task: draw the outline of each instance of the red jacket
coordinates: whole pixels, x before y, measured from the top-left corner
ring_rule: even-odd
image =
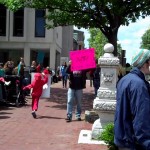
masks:
[[[48,78],[45,74],[44,77],[43,75],[44,79],[42,79],[41,73],[35,73],[34,78],[34,79],[31,84],[28,85],[23,88],[23,90],[29,89],[33,88],[32,92],[32,96],[35,96],[40,97],[42,93],[43,89],[43,85],[47,83],[48,79]]]
[[[1,82],[5,82],[5,79],[2,77],[0,77],[0,80]]]
[[[42,71],[46,74],[50,74],[49,70],[45,69]]]

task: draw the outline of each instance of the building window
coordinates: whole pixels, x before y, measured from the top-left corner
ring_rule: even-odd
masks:
[[[19,10],[15,12],[14,11],[14,15],[13,30],[13,36],[16,36],[23,37],[24,31],[24,9],[20,9],[22,10]]]
[[[45,37],[45,26],[46,22],[45,21],[45,17],[46,11],[42,9],[39,9],[35,10],[35,37]]]
[[[7,10],[5,6],[0,4],[0,36],[6,36],[6,12]]]

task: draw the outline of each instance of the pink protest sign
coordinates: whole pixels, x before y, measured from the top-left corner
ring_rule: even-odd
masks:
[[[94,68],[96,67],[95,56],[95,52],[94,48],[90,48],[90,49],[79,50],[73,51],[70,52],[70,58],[72,63],[71,64],[71,69],[72,71],[79,70],[83,70],[87,69]]]

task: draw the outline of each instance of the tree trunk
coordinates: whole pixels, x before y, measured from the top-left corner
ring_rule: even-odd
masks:
[[[118,55],[117,48],[117,39],[118,29],[116,30],[110,34],[111,33],[107,33],[107,35],[106,36],[110,44],[111,43],[114,47],[114,53],[113,51],[114,56],[117,56]]]

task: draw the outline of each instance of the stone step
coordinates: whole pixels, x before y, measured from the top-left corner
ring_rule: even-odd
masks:
[[[93,110],[89,111],[90,110],[86,110],[85,113],[85,121],[90,123],[94,123],[95,120],[99,119],[99,117],[97,113]]]

